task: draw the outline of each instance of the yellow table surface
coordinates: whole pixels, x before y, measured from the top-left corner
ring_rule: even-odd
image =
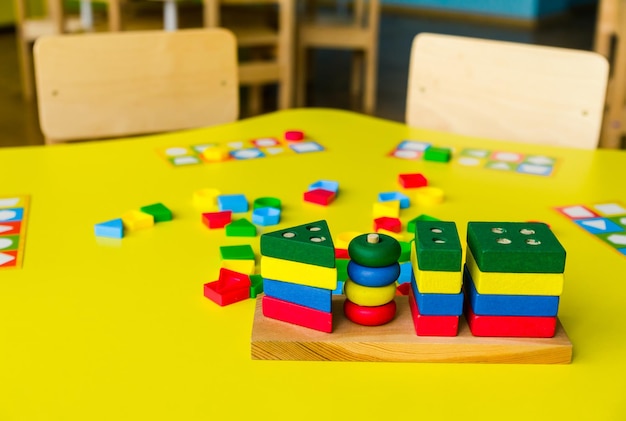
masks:
[[[23,269],[0,270],[0,420],[88,420],[305,419],[453,419],[547,419],[626,420],[626,258],[552,209],[557,206],[615,201],[626,204],[626,152],[610,150],[585,151],[465,138],[410,128],[405,125],[343,111],[306,109],[283,111],[212,128],[135,139],[43,147],[0,149],[0,198],[20,194],[32,195]],[[565,285],[558,314],[575,348],[570,365],[536,365],[253,361],[250,357],[250,338],[255,301],[249,300],[221,308],[203,296],[203,284],[218,279],[220,245],[251,244],[258,254],[259,238],[226,237],[223,230],[207,230],[192,203],[193,191],[212,186],[225,194],[245,194],[250,201],[262,196],[276,196],[284,202],[281,225],[259,229],[260,233],[326,218],[334,235],[349,231],[367,232],[372,230],[372,206],[380,192],[399,190],[398,173],[422,172],[448,195],[444,203],[426,208],[413,205],[400,213],[403,223],[422,213],[456,222],[463,241],[468,220],[515,221],[540,220],[549,223],[568,252]],[[290,129],[301,129],[328,149],[318,153],[175,168],[167,164],[155,151],[159,147],[277,136]],[[403,139],[426,140],[442,146],[479,147],[554,156],[562,160],[554,176],[543,177],[429,162],[403,160],[385,156]],[[175,220],[109,243],[95,240],[93,225],[154,202],[162,202],[175,212]],[[302,202],[302,194],[312,182],[324,179],[340,182],[339,198],[327,207]]]

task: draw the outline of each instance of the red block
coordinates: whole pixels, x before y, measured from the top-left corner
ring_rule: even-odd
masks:
[[[210,283],[204,284],[204,296],[221,306],[225,306],[246,299],[250,298],[250,293],[251,281],[249,275],[236,272],[222,267],[220,271],[219,279]]]
[[[289,130],[284,133],[284,138],[289,141],[295,142],[296,141],[300,141],[304,139],[304,134],[302,131],[296,130]]]
[[[409,302],[412,316],[416,333],[419,336],[457,336],[458,332],[459,316],[427,316],[419,314],[419,309],[412,288],[409,288]]]
[[[404,282],[406,283],[399,284],[396,289],[396,295],[399,296],[408,296],[410,292],[411,288],[411,283],[409,282]]]
[[[304,193],[303,198],[304,196],[304,201],[317,204],[323,205],[325,206],[329,204],[334,200],[336,195],[333,191],[322,189],[314,189],[308,191]]]
[[[227,225],[232,221],[232,211],[228,210],[226,211],[212,212],[206,213],[202,213],[202,223],[210,229],[223,228]]]
[[[343,249],[335,248],[335,258],[338,259],[348,259],[350,258],[347,249]]]
[[[408,174],[399,174],[398,180],[401,186],[405,188],[417,188],[427,186],[428,182],[426,178],[420,173],[412,173]]]
[[[402,224],[400,219],[392,217],[382,217],[374,219],[374,231],[377,232],[382,229],[392,232],[399,233],[402,231]]]
[[[262,303],[263,315],[266,317],[300,326],[328,333],[332,333],[332,313],[322,311],[264,295],[262,299]]]
[[[490,337],[520,337],[543,338],[550,338],[554,336],[556,329],[557,321],[557,317],[529,316],[493,316],[475,315],[468,302],[466,306],[465,316],[471,331],[474,336]]]

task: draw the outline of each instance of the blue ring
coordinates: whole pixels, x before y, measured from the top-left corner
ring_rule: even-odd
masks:
[[[397,262],[388,266],[376,267],[369,267],[360,265],[352,260],[350,260],[347,267],[348,278],[359,285],[370,287],[377,287],[386,286],[396,281],[400,275],[400,266]]]

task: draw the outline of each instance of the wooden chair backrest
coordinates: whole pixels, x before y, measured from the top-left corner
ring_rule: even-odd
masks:
[[[605,58],[595,52],[427,33],[421,33],[414,38],[411,54],[406,110],[407,125],[478,137],[589,149],[597,148],[602,121],[608,74],[608,64]]]
[[[35,44],[34,52],[40,126],[48,144],[73,140],[110,138],[202,127],[235,121],[238,117],[239,105],[236,41],[231,32],[221,28],[180,30],[174,32],[158,31],[140,31],[49,36],[38,39]]]

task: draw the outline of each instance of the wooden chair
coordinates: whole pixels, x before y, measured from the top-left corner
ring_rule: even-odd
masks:
[[[39,94],[38,105],[41,129],[48,144],[82,139],[100,139],[202,127],[236,121],[238,114],[238,94],[236,40],[230,31],[217,29],[193,29],[168,32],[160,30],[49,36],[38,39],[34,47],[35,78]]]
[[[93,14],[90,9],[92,0],[81,0],[81,16],[70,16],[65,12],[62,0],[45,0],[45,5],[46,14],[42,16],[37,16],[30,12],[26,0],[15,0],[16,22],[16,32],[23,98],[31,101],[34,97],[34,89],[32,61],[32,43],[41,36],[57,34],[90,31],[96,29],[96,23],[93,18]],[[119,30],[121,23],[121,0],[93,0],[94,2],[107,3],[108,29],[112,31]]]
[[[248,114],[252,115],[260,113],[262,109],[262,85],[278,84],[278,93],[277,108],[286,109],[293,105],[295,28],[295,0],[203,0],[204,14],[204,26],[209,28],[221,26],[229,29],[235,34],[240,51],[239,80],[241,86],[249,87]],[[232,11],[231,15],[224,14],[224,9]]]
[[[605,58],[594,52],[436,34],[422,33],[414,38],[411,54],[406,110],[406,123],[412,126],[486,138],[590,149],[598,147],[607,82],[608,64]]]
[[[297,106],[306,106],[306,88],[308,77],[310,49],[317,48],[350,50],[354,52],[353,57],[350,84],[350,91],[353,102],[358,102],[358,96],[362,96],[362,110],[368,114],[374,114],[376,103],[377,75],[378,44],[380,13],[380,0],[353,0],[342,13],[324,14],[316,3],[306,3],[299,19],[297,37],[297,67],[298,75],[296,92]]]
[[[626,134],[626,0],[599,0],[594,41],[594,50],[609,60],[611,69],[609,77],[603,128],[601,135],[600,146],[606,148],[617,148],[624,147],[623,139]]]

